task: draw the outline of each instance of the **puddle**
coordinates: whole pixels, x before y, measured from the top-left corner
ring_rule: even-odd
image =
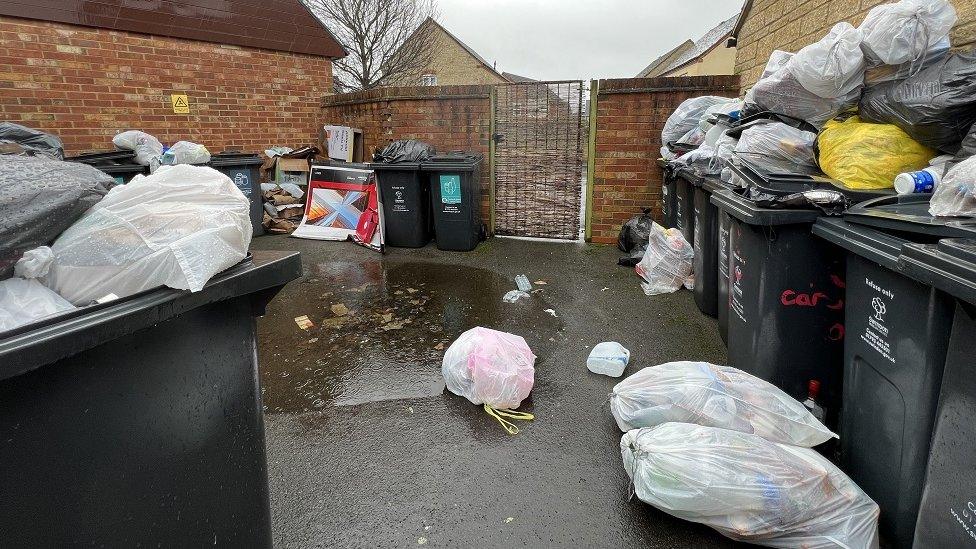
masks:
[[[443,393],[444,386],[440,370],[444,350],[461,332],[478,325],[520,333],[541,358],[550,337],[563,326],[560,320],[545,312],[544,292],[510,305],[502,302],[500,297],[515,286],[513,281],[486,270],[462,266],[420,263],[388,264],[373,262],[336,262],[312,266],[303,278],[288,285],[269,306],[268,315],[258,321],[259,358],[264,406],[267,413],[315,411],[329,405],[347,406],[376,401],[427,397]],[[294,319],[306,315],[313,325],[303,331]]]

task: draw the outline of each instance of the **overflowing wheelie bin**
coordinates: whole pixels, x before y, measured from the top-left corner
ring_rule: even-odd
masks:
[[[674,173],[675,186],[673,211],[674,219],[674,227],[681,231],[686,241],[694,247],[695,221],[694,212],[694,190],[695,182],[701,177],[688,167],[678,167]]]
[[[697,307],[704,314],[715,317],[719,314],[719,221],[718,208],[710,202],[712,194],[717,190],[729,188],[714,176],[703,176],[695,180],[693,187],[694,238],[693,247],[695,251],[694,262],[694,296]]]

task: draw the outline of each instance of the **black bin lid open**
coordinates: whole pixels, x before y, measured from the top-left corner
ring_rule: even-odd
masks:
[[[849,208],[844,215],[845,220],[886,230],[917,234],[943,238],[976,238],[976,219],[936,217],[929,214],[929,205],[931,194],[912,194],[881,197],[865,201]]]
[[[764,173],[744,162],[740,161],[729,164],[731,171],[751,186],[767,194],[775,196],[785,196],[796,193],[814,190],[829,190],[842,192],[851,202],[859,202],[871,199],[894,195],[894,189],[873,190],[853,189],[836,180],[823,175],[811,174],[776,173]]]
[[[964,301],[976,305],[976,239],[945,239],[934,245],[909,244],[904,247],[899,261],[903,269],[914,277]]]

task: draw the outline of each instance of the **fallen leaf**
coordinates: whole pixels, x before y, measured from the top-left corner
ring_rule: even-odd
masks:
[[[331,292],[325,292],[320,295],[320,299],[324,299],[329,297],[333,295],[333,293]]]
[[[294,319],[299,328],[303,330],[307,330],[315,326],[314,324],[307,315],[297,317]]]
[[[407,292],[411,294],[417,293],[418,291],[417,289],[411,288],[407,288]]]
[[[410,303],[413,305],[418,305],[422,303],[420,302],[422,301],[414,299],[416,300],[410,300]]]
[[[337,303],[339,304],[334,304],[330,307],[333,313],[337,316],[344,316],[349,313],[349,308],[342,303]]]
[[[443,342],[441,342],[434,346],[434,349],[439,351],[444,349],[445,346]]]
[[[394,290],[394,295],[402,295],[404,292],[400,290],[396,290],[395,292]]]
[[[391,313],[387,313],[382,315],[383,321],[385,323],[391,322],[393,318],[393,314]]]

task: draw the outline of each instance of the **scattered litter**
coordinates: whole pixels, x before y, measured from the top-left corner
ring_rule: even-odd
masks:
[[[630,351],[617,342],[603,342],[594,346],[587,359],[586,364],[589,371],[597,374],[601,374],[613,377],[620,377],[629,361],[630,355]]]
[[[497,420],[510,435],[519,434],[519,428],[510,420],[534,420],[533,414],[514,411],[531,392],[534,382],[534,364],[536,357],[522,337],[512,334],[480,327],[475,327],[461,334],[448,348],[442,361],[442,373],[448,390],[457,395],[465,397],[474,404],[483,405],[486,412]]]
[[[344,316],[348,314],[349,310],[347,306],[342,303],[334,304],[329,307],[335,316]]]
[[[523,291],[519,290],[511,290],[503,296],[503,301],[507,303],[513,303],[524,297],[529,297],[529,294]]]
[[[445,348],[445,344],[442,342],[441,342],[434,346],[434,349],[439,351],[444,349]]]
[[[524,292],[528,292],[532,290],[532,286],[525,274],[520,274],[515,277],[515,281],[518,289]]]
[[[394,290],[394,295],[400,296],[398,295],[402,295],[405,293],[401,290],[396,290],[395,292]]]
[[[414,409],[412,406],[408,408],[410,414],[414,414]]]
[[[418,292],[419,290],[412,288],[407,288],[407,292],[410,294],[413,294]]]
[[[419,305],[423,302],[420,300],[414,299],[416,300],[410,300],[410,304],[415,305]]]
[[[514,517],[508,517],[505,519],[505,523],[507,524],[512,522],[513,520],[514,522]]]
[[[295,318],[294,320],[299,327],[303,330],[307,330],[315,326],[314,324],[307,315],[303,315]]]
[[[428,539],[425,537],[419,537],[417,541],[417,544],[420,545],[425,545],[428,543]]]
[[[610,397],[610,409],[620,429],[625,432],[635,428],[652,427],[669,422],[684,422],[754,434],[775,442],[803,447],[812,447],[837,437],[810,413],[805,406],[769,382],[732,367],[715,365],[703,362],[678,361],[644,368],[616,385]]]
[[[538,281],[534,281],[533,284],[538,285],[547,285],[547,282],[543,280],[536,280]]]
[[[683,423],[671,422],[656,427],[631,430],[622,436],[620,447],[625,471],[632,480],[632,492],[641,500],[676,517],[706,525],[735,540],[777,547],[831,548],[836,547],[877,548],[878,544],[877,526],[879,511],[878,505],[833,464],[814,450],[775,443],[753,434]]]
[[[546,309],[543,311],[549,314],[553,317],[556,318],[558,318],[555,310],[553,309]]]
[[[618,237],[618,249],[630,255],[618,259],[618,265],[630,267],[634,267],[640,260],[645,252],[653,222],[653,217],[650,209],[644,209],[642,214],[631,218],[622,225]]]
[[[600,290],[603,291],[607,291],[611,289],[608,287],[604,287]]]
[[[383,322],[386,323],[391,322],[393,318],[393,314],[391,313],[386,313],[382,315]]]
[[[312,338],[308,340],[308,343],[315,343],[319,341],[319,338]]]

